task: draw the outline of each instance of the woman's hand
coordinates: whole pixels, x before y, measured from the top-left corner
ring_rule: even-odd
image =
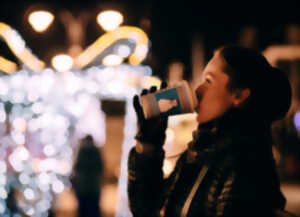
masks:
[[[136,112],[137,116],[138,127],[138,131],[136,136],[135,139],[142,143],[155,146],[160,147],[164,144],[165,136],[165,131],[167,127],[168,117],[161,117],[161,116],[148,119],[145,119],[144,115],[143,110],[139,102],[139,97],[135,94],[133,101],[134,108]],[[149,91],[147,89],[143,89],[141,96],[149,93],[153,93],[157,90],[156,86],[152,86]],[[166,88],[167,84],[164,80],[161,84],[160,90],[161,89]]]

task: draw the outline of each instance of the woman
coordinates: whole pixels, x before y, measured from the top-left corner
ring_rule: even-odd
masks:
[[[196,107],[198,128],[193,134],[193,140],[188,144],[188,148],[178,160],[174,171],[167,180],[163,180],[162,166],[164,157],[162,146],[164,142],[167,119],[162,117],[145,120],[142,110],[138,100],[138,96],[134,96],[134,105],[138,118],[139,130],[136,136],[137,144],[130,152],[128,167],[129,171],[128,191],[131,211],[135,217],[147,217],[162,216],[166,217],[231,216],[273,216],[276,210],[283,210],[285,205],[285,199],[281,193],[272,153],[271,134],[271,123],[283,117],[289,109],[291,98],[291,90],[289,82],[282,72],[272,67],[260,53],[250,49],[233,46],[219,48],[204,70],[202,82],[196,90],[196,94],[200,104]],[[151,87],[150,92],[156,91],[156,87]],[[149,90],[143,90],[142,95],[147,94]],[[167,87],[164,82],[161,88]]]

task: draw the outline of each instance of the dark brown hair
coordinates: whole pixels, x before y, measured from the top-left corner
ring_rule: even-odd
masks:
[[[225,63],[224,72],[231,78],[228,84],[228,88],[231,92],[237,89],[249,88],[251,92],[250,96],[245,105],[247,111],[249,115],[252,115],[270,122],[283,118],[289,109],[291,102],[291,89],[289,81],[284,72],[283,72],[276,68],[272,67],[261,53],[253,49],[236,46],[225,46],[218,49],[218,53],[223,59]]]

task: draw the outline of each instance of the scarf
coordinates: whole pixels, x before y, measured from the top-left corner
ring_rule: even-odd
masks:
[[[216,126],[214,122],[209,123],[204,125],[199,125],[197,130],[193,131],[193,140],[189,142],[186,155],[186,159],[187,163],[201,163],[201,164],[205,161],[212,161],[218,156],[222,154],[226,154],[231,149],[230,145],[232,140],[229,135],[224,137],[220,135]]]

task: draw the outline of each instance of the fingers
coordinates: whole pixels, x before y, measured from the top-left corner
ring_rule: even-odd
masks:
[[[157,89],[157,87],[155,86],[151,86],[150,91],[150,93],[152,93],[156,91]]]
[[[157,87],[155,86],[151,86],[149,90],[145,89],[142,90],[141,95],[145,95],[149,93],[153,93],[157,91]],[[159,89],[162,89],[166,87],[167,85],[167,84],[164,80],[161,85],[161,88]]]
[[[135,95],[133,99],[133,105],[135,110],[137,114],[138,119],[141,123],[145,118],[144,117],[143,110],[139,102],[139,98],[138,95]]]
[[[147,89],[143,89],[141,93],[141,97],[142,95],[146,95],[148,92],[148,90]]]
[[[162,81],[160,88],[161,89],[163,89],[167,87],[167,82],[166,81]]]

